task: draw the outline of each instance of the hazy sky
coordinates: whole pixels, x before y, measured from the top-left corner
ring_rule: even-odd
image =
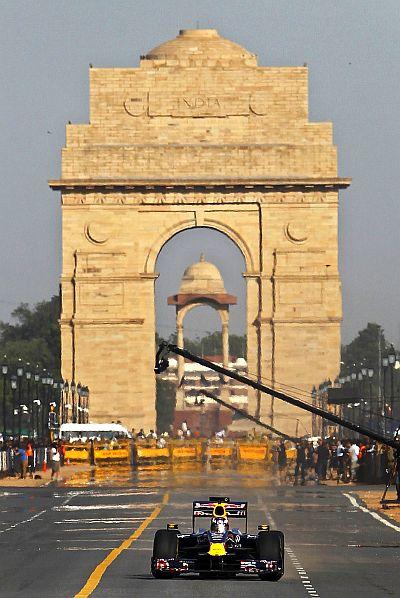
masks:
[[[35,302],[57,293],[60,270],[60,195],[48,190],[47,179],[58,177],[60,170],[60,150],[64,143],[64,125],[69,120],[75,123],[88,122],[88,66],[137,66],[140,55],[165,40],[175,37],[180,28],[216,28],[225,36],[258,54],[260,65],[301,65],[306,61],[310,68],[310,119],[316,121],[333,120],[335,141],[339,149],[339,175],[354,177],[350,189],[341,193],[340,224],[340,265],[342,277],[344,310],[343,341],[347,342],[370,320],[384,325],[388,337],[398,343],[400,334],[399,291],[399,175],[400,5],[398,0],[251,1],[101,0],[36,1],[0,0],[0,42],[1,46],[0,117],[1,127],[0,318],[7,319],[12,309],[21,301]],[[169,286],[160,281],[166,293],[175,291],[184,268],[183,255],[190,261],[197,259],[203,241],[197,237],[188,242],[186,234],[180,244],[177,236],[159,260],[168,270]],[[215,259],[224,271],[228,292],[243,293],[240,263],[233,269],[228,264],[237,254],[227,241],[217,249],[212,240],[207,239],[210,259]],[[233,313],[233,331],[240,332],[242,319]],[[187,328],[200,328],[199,319],[187,318]],[[173,311],[169,307],[170,319],[163,318],[169,327],[173,322]]]

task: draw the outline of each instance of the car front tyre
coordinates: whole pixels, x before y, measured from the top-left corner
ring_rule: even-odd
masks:
[[[282,570],[278,572],[264,573],[258,574],[261,580],[275,582],[280,580],[284,573],[284,536],[282,532],[278,531],[262,531],[258,533],[257,544],[257,557],[261,560],[269,560],[281,562]]]
[[[176,530],[158,530],[155,535],[153,545],[153,559],[176,559],[178,552],[178,538],[177,536],[179,532]],[[152,576],[158,579],[170,579],[179,575],[169,571],[160,571],[152,567]]]

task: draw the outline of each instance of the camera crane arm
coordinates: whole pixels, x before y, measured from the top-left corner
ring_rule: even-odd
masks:
[[[337,416],[330,412],[310,404],[302,400],[270,387],[250,379],[243,375],[232,371],[206,359],[193,354],[188,351],[170,343],[164,342],[160,344],[156,357],[155,373],[162,373],[168,366],[167,354],[170,352],[202,365],[223,375],[229,377],[255,389],[319,416],[327,420],[384,444],[400,452],[400,441],[389,438],[374,431]]]
[[[203,395],[212,399],[218,404],[223,406],[253,422],[257,425],[264,428],[285,439],[285,440],[289,440],[295,443],[299,441],[299,438],[291,436],[285,433],[262,421],[256,417],[251,415],[245,411],[228,403],[217,396],[203,387],[199,388],[199,394]]]

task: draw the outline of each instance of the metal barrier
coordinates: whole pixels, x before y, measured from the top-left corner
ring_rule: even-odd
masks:
[[[212,442],[206,446],[205,451],[206,456],[210,461],[217,460],[229,460],[234,461],[236,457],[236,448],[234,442],[220,443]]]
[[[80,444],[77,443],[73,444],[65,444],[65,453],[64,457],[65,463],[79,463],[88,462],[90,459],[90,443]]]
[[[1,450],[0,453],[0,472],[3,476],[13,471],[14,467],[14,457],[13,453],[10,448],[5,450]]]
[[[162,447],[157,447],[155,440],[150,442],[135,442],[133,446],[133,461],[135,464],[168,462],[170,461],[170,452],[168,446]]]
[[[251,441],[237,441],[237,458],[238,462],[248,461],[253,462],[268,462],[271,460],[270,455],[269,446],[267,442],[262,443],[262,442],[259,443]]]
[[[75,463],[91,463],[95,465],[115,464],[128,465],[132,463],[136,465],[143,464],[161,464],[200,463],[204,461],[224,460],[231,463],[251,461],[268,462],[269,458],[268,443],[263,443],[240,441],[208,442],[204,439],[192,440],[171,440],[163,447],[157,446],[157,441],[153,440],[136,441],[132,443],[128,440],[116,443],[107,443],[95,442],[92,446],[88,443],[71,443],[65,445],[64,464]],[[0,450],[0,475],[12,474],[19,469],[19,462],[10,448],[6,450]],[[36,471],[46,470],[49,460],[47,447],[36,447],[34,451],[34,467]]]
[[[108,444],[96,443],[94,445],[94,460],[95,464],[121,463],[125,465],[131,463],[131,442],[120,442],[118,443],[112,443]]]
[[[184,460],[195,461],[201,461],[203,454],[203,442],[194,440],[193,441],[189,440],[189,441],[174,440],[169,443],[171,461],[180,461]]]

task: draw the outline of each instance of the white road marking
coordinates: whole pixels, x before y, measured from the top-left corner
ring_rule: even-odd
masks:
[[[298,558],[290,546],[286,544],[285,547],[285,551],[289,557],[297,572],[299,576],[304,588],[310,596],[312,596],[315,598],[320,598],[318,593],[313,586],[309,577],[305,569],[302,567]],[[264,509],[268,520],[269,520],[273,527],[277,528],[277,526],[270,512]],[[263,506],[261,506],[261,498],[259,497],[260,508],[263,509]]]
[[[56,550],[69,551],[110,551],[114,549],[116,547],[112,546],[114,547],[56,547]]]
[[[27,523],[31,522],[42,515],[47,512],[47,509],[44,509],[31,517],[21,521],[18,521],[13,524],[9,525],[7,528],[0,530],[0,534],[5,532],[10,531],[19,526]],[[65,501],[62,502],[62,506],[65,506],[72,497],[68,497]]]
[[[73,498],[77,496],[89,496],[98,498],[99,497],[109,497],[132,496],[138,496],[142,495],[144,496],[157,494],[157,491],[153,490],[148,490],[140,491],[132,490],[130,491],[120,492],[88,491],[73,491],[66,493]],[[57,497],[65,496],[65,494],[59,494],[55,493],[54,496]]]
[[[65,538],[55,540],[58,542],[111,542],[120,542],[121,537],[125,537],[126,536],[122,535],[118,538],[114,538],[116,539],[111,538],[101,539],[87,539],[89,538],[81,539],[65,539]]]
[[[5,492],[0,492],[0,497],[15,496],[20,496],[23,494],[19,492],[13,492],[3,491]]]
[[[59,546],[61,547],[56,547],[56,550],[67,551],[110,551],[114,549],[116,547],[63,547]],[[147,547],[139,548],[135,547],[135,548],[131,547],[129,548],[125,548],[124,550],[132,551],[135,550],[135,552],[140,551],[147,551],[152,552],[153,548],[145,548]]]
[[[147,509],[151,510],[154,508],[153,505],[144,503],[145,504],[132,503],[127,504],[115,504],[107,505],[109,504],[86,505],[63,505],[56,507],[51,508],[54,511],[71,511],[94,510],[116,510],[125,509],[136,510]]]
[[[116,531],[125,530],[132,531],[136,528],[132,527],[112,527],[108,528],[106,527],[104,528],[81,528],[67,529],[61,530],[65,533],[72,532],[82,532],[82,531],[86,532],[91,531],[89,532],[108,531],[118,530]]]
[[[56,521],[53,523],[59,525],[64,524],[77,524],[75,523],[92,525],[98,523],[108,525],[128,522],[132,522],[143,521],[143,517],[121,517],[117,518],[93,518],[71,519],[65,519],[60,521]]]
[[[20,521],[15,523],[11,525],[7,528],[2,530],[0,530],[0,533],[4,533],[13,529],[19,526],[30,522],[44,514],[47,510],[44,510],[37,513],[33,516],[25,520]]]
[[[318,593],[313,586],[309,577],[305,569],[301,566],[297,557],[290,546],[286,545],[285,550],[294,565],[297,572],[300,578],[304,588],[308,594],[316,598],[320,598]],[[275,526],[274,522],[270,514],[268,514],[271,522]]]
[[[360,510],[365,513],[367,513],[372,517],[377,520],[381,523],[390,528],[400,533],[400,526],[394,524],[382,517],[374,511],[372,511],[362,505],[351,495],[347,493],[342,494],[347,497],[353,506],[357,507]]]

